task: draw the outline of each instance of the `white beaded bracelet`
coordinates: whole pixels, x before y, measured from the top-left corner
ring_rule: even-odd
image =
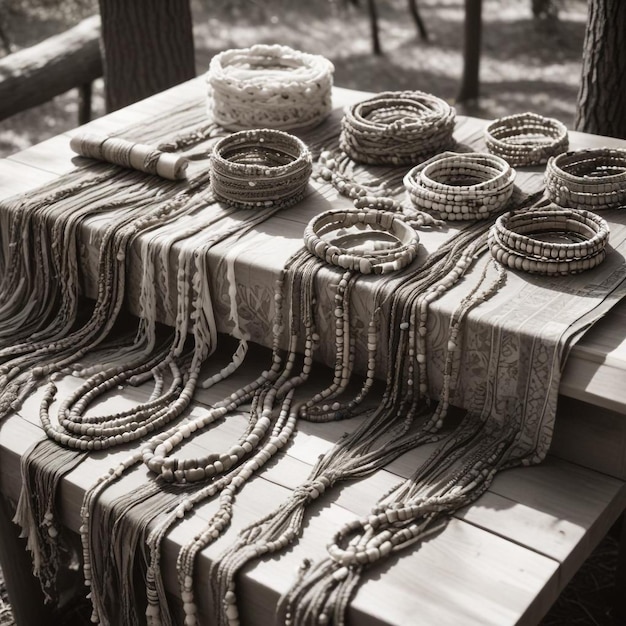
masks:
[[[546,189],[551,200],[561,206],[592,210],[616,208],[626,205],[626,149],[617,149],[602,148],[567,152],[552,158],[548,161],[545,174]]]
[[[468,220],[483,219],[503,209],[512,194],[516,171],[504,160],[494,155],[478,153],[459,153],[444,152],[411,169],[404,178],[405,189],[415,209],[437,212],[442,219],[451,220]]]
[[[526,166],[546,163],[550,157],[566,151],[568,147],[568,134],[566,126],[556,119],[544,117],[534,113],[528,112],[500,118],[492,122],[485,130],[485,140],[489,151],[493,154],[503,158],[512,166]]]
[[[314,217],[307,226],[304,233],[304,244],[308,251],[332,265],[366,274],[381,274],[399,270],[412,262],[418,253],[419,237],[417,233],[403,218],[396,214],[380,210],[336,209],[327,211]]]
[[[305,192],[312,169],[312,159],[309,149],[299,138],[279,130],[262,129],[241,131],[225,137],[216,143],[211,154],[211,171],[213,190],[219,199],[230,205],[242,208],[283,208],[291,205],[300,200]]]
[[[515,211],[499,216],[490,231],[488,240],[491,253],[496,260],[510,268],[527,272],[548,275],[564,275],[578,273],[594,267],[601,263],[606,255],[606,247],[609,237],[609,227],[605,220],[596,214],[585,210],[554,208]]]
[[[206,78],[208,89],[208,110],[215,123],[229,130],[256,128],[272,128],[285,130],[315,126],[325,119],[332,109],[331,96],[334,66],[323,56],[304,53],[286,46],[257,44],[249,48],[227,50],[216,55],[212,58]]]
[[[455,121],[455,110],[443,100],[433,95],[418,91],[406,91],[402,92],[384,92],[347,108],[342,123],[342,130],[340,138],[340,148],[356,162],[370,164],[411,165],[451,145]]]

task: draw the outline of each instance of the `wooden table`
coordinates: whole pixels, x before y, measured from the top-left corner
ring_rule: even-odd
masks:
[[[626,303],[622,302],[576,345],[569,358],[560,389],[562,396],[552,456],[541,466],[504,472],[497,477],[488,493],[470,507],[457,513],[442,533],[373,572],[354,597],[349,614],[352,624],[377,625],[418,623],[429,624],[535,624],[542,617],[587,556],[626,507]],[[288,589],[294,572],[303,557],[321,555],[334,527],[368,511],[382,492],[410,473],[429,452],[428,446],[411,452],[365,480],[344,487],[311,508],[302,540],[280,558],[268,559],[244,570],[239,584],[244,624],[270,624],[278,595]],[[206,580],[210,562],[230,544],[240,528],[259,517],[261,511],[279,504],[308,474],[312,464],[348,426],[342,423],[319,425],[303,423],[289,449],[245,487],[236,501],[232,527],[214,544],[202,552],[199,559],[199,581]],[[7,196],[31,189],[73,168],[67,133],[10,157],[0,167],[0,194]],[[34,396],[0,425],[0,492],[15,502],[19,492],[19,458],[43,434],[37,420],[38,397]],[[84,490],[128,451],[118,450],[89,459],[65,479],[61,490],[63,523],[74,532],[80,527],[79,508]],[[195,80],[91,123],[90,130],[109,132],[146,118],[203,91],[202,82]],[[30,616],[39,609],[28,591],[14,582],[24,576],[17,551],[10,555],[11,541],[4,532],[0,540],[0,556],[18,618],[25,624],[45,623]],[[164,560],[167,588],[177,596],[174,562],[178,550],[212,513],[216,503],[208,503],[173,531],[166,540]],[[235,388],[267,364],[267,352],[260,348],[255,358],[226,385]],[[242,421],[236,417],[211,432],[212,438],[231,440]],[[621,141],[571,134],[575,145],[626,145]],[[105,500],[143,480],[136,472],[105,493]],[[205,406],[225,394],[224,386],[218,390],[201,392],[196,403]],[[133,400],[133,393],[109,398],[105,404],[118,408]],[[338,97],[345,101],[363,98],[363,94],[338,90]],[[202,614],[211,616],[208,598],[199,598]],[[77,380],[63,379],[60,392],[78,384]]]

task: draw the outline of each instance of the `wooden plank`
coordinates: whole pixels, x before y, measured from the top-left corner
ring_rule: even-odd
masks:
[[[462,587],[453,555],[458,553],[457,540],[462,541],[465,550],[477,552],[467,562],[513,584],[513,590],[503,590],[492,580],[479,580],[480,588],[497,589],[493,596],[505,599],[507,612],[515,607],[533,623],[551,603],[569,575],[582,561],[582,554],[598,536],[600,528],[595,517],[603,517],[602,527],[610,524],[609,516],[617,505],[616,492],[623,483],[562,463],[552,463],[548,466],[507,472],[497,479],[489,494],[458,516],[453,534],[448,530],[415,552],[386,567],[381,580],[363,585],[363,608],[355,601],[353,609],[358,624],[367,623],[365,614],[376,616],[372,624],[385,623],[387,609],[377,609],[378,602],[397,593],[420,594],[429,589],[427,607],[421,601],[388,623],[402,623],[411,611],[421,610],[435,623],[453,623],[454,613],[435,613],[436,605],[440,604],[439,585]],[[261,490],[279,494],[274,498],[262,497],[262,503],[248,500],[249,485],[245,487],[238,501],[247,513],[235,515],[235,529],[257,517],[264,508],[277,506],[308,474],[312,463],[346,428],[347,424],[335,422],[327,425],[302,423],[294,442],[283,457],[252,481]],[[363,481],[351,484],[313,507],[303,545],[308,554],[321,554],[319,546],[331,536],[333,527],[348,516],[365,514],[380,494],[412,471],[427,456],[431,445],[404,455],[386,469]],[[38,399],[34,397],[26,401],[22,411],[29,418],[12,417],[0,427],[0,445],[11,450],[1,455],[1,489],[17,497],[17,467],[19,456],[41,432],[33,422]],[[64,481],[61,493],[64,523],[76,531],[80,523],[78,512],[84,491],[95,479],[128,453],[123,450],[91,456]],[[282,574],[264,570],[265,564],[250,571],[241,587],[245,598],[247,589],[261,603],[255,615],[269,614],[281,589],[259,590],[277,575],[286,587],[297,561],[290,560],[288,565],[277,565]],[[213,428],[187,447],[186,454],[194,455],[210,446],[219,449],[235,438],[243,427],[244,417],[234,417]],[[203,400],[208,404],[238,386],[257,371],[266,351],[260,350],[233,379],[218,388],[202,392]],[[187,522],[174,532],[167,545],[172,558],[178,544],[195,531],[187,525],[201,523],[215,503],[204,506]],[[148,389],[112,394],[98,410],[118,410],[145,396]],[[141,468],[106,493],[106,500],[145,481],[146,471]],[[514,571],[498,572],[490,562],[512,547],[524,551],[511,556]],[[526,589],[526,583],[517,580],[519,566],[529,576],[527,552],[532,553],[532,584],[545,584],[547,588]],[[489,609],[494,624],[516,623],[503,613],[504,607],[494,606]],[[309,529],[321,515],[320,535],[312,541],[318,548],[307,548]],[[406,577],[405,566],[415,578],[415,587],[399,592],[398,582]],[[62,393],[69,393],[80,382],[72,376],[58,381]],[[459,590],[461,609],[473,618],[463,591]],[[492,555],[486,548],[496,536],[502,542]],[[457,575],[445,583],[433,575],[433,566],[444,578],[452,572]],[[367,587],[385,580],[384,589]],[[323,517],[329,508],[334,512],[329,520]],[[473,582],[480,573],[467,571]],[[399,581],[395,577],[396,567],[400,567]],[[468,531],[465,526],[474,526],[476,531]],[[392,604],[407,605],[399,599]],[[576,552],[577,542],[584,547]],[[431,607],[430,597],[437,599]],[[234,538],[233,530],[226,537]]]
[[[4,119],[18,112],[43,103],[71,89],[90,83],[102,75],[102,66],[99,43],[100,35],[100,16],[91,16],[71,29],[49,38],[38,44],[6,56],[0,60],[0,119]]]
[[[504,624],[522,614],[524,623],[536,622],[624,503],[623,484],[566,463],[557,463],[528,470],[514,470],[499,477],[488,494],[454,520],[446,531],[411,554],[385,566],[380,580],[365,583],[351,608],[356,624],[379,623],[387,618],[387,602],[399,605],[396,623],[404,623],[419,611],[432,623],[460,623],[485,622],[483,613],[475,616],[476,597],[487,595],[485,612],[493,624]],[[312,508],[304,538],[285,559],[269,560],[247,572],[241,588],[245,598],[256,599],[261,588],[268,594],[258,607],[259,615],[269,615],[279,593],[285,590],[302,555],[320,553],[335,526],[351,516],[367,511],[379,493],[410,473],[428,451],[427,447],[404,456],[365,481],[348,485]],[[325,425],[303,424],[288,453],[245,487],[238,501],[233,530],[201,556],[200,574],[205,577],[213,549],[222,549],[240,525],[258,516],[263,507],[278,505],[307,473],[319,453],[328,448],[347,426],[339,423]],[[591,467],[612,458],[611,465],[624,464],[624,418],[614,412],[606,423],[606,432],[593,407],[588,415],[568,420],[563,441],[572,449],[587,450]],[[0,425],[0,490],[16,498],[19,481],[19,455],[42,434],[37,424],[38,396],[26,401],[20,412],[25,417],[13,416]],[[0,191],[28,189],[24,181],[47,180],[72,165],[67,152],[52,143],[32,151],[34,167],[30,166],[28,150],[8,162],[8,177],[0,176]],[[72,472],[62,486],[63,520],[71,529],[79,528],[78,510],[85,489],[127,452],[118,450],[90,457],[79,470]],[[596,377],[603,350],[618,373],[623,357],[619,326],[610,325],[607,331],[591,337],[587,357]],[[173,90],[148,103],[138,103],[134,108],[99,123],[111,131],[130,121],[160,112],[164,106],[179,102],[179,91]],[[185,447],[190,454],[204,446],[208,437],[218,449],[240,433],[244,418],[234,418]],[[214,504],[209,504],[175,530],[167,543],[168,558],[173,558],[177,547],[206,518]],[[262,352],[241,373],[217,389],[199,394],[203,403],[210,403],[216,392],[223,396],[228,388],[238,388],[243,377],[254,378],[261,363],[267,364],[267,352]],[[112,394],[98,410],[120,407],[136,400],[143,390]],[[459,137],[465,141],[480,136],[481,121],[470,121],[459,124]],[[123,484],[138,484],[146,478],[143,467]],[[251,247],[249,259],[242,260],[252,266],[263,261]],[[278,587],[267,591],[268,576],[278,576]],[[580,434],[590,432],[597,437],[581,446]],[[580,360],[585,354],[584,339],[574,353]],[[78,380],[61,381],[66,394]],[[413,605],[405,595],[426,595]],[[185,87],[196,93],[202,83],[196,81]],[[121,484],[107,492],[108,498],[126,487]],[[287,219],[304,222],[304,214],[292,214]],[[487,570],[487,578],[473,569]],[[416,575],[416,583],[403,586]],[[581,394],[589,398],[588,386]],[[555,443],[559,440],[559,419]],[[512,580],[507,586],[499,580]],[[175,570],[168,566],[168,577]],[[615,385],[619,393],[624,384]],[[448,596],[447,587],[455,587]],[[373,615],[371,623],[364,615]],[[172,581],[169,589],[177,591]]]
[[[563,396],[559,400],[559,408],[551,450],[553,455],[582,465],[621,479],[626,479],[626,443],[625,420],[624,413],[598,407],[592,404]],[[623,377],[619,384],[623,387]]]
[[[424,624],[458,624],[460,619],[465,624],[514,624],[534,596],[541,593],[541,587],[554,593],[556,562],[454,519],[440,535],[423,543],[419,549],[372,571],[367,581],[359,589],[351,605],[349,619],[358,624],[407,624],[418,611]],[[271,617],[278,596],[286,591],[302,558],[322,554],[333,529],[354,516],[336,504],[313,506],[313,513],[307,517],[306,530],[301,540],[279,558],[264,559],[252,568],[248,567],[239,584],[243,609],[242,622],[248,624],[272,623]],[[241,498],[236,501],[232,527],[214,544],[205,549],[200,555],[199,574],[202,580],[208,580],[210,563],[229,545],[238,530],[253,519],[257,511],[270,503],[280,502],[290,493],[283,488],[255,478],[243,490]],[[176,586],[172,576],[172,566],[179,544],[201,527],[197,515],[174,529],[166,543],[164,564],[168,587]],[[209,516],[211,507],[202,507],[202,516]]]

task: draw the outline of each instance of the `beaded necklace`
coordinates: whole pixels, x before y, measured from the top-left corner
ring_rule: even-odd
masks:
[[[392,299],[389,326],[389,365],[386,386],[380,402],[369,417],[350,435],[345,437],[318,461],[307,481],[295,490],[293,496],[274,511],[242,531],[237,540],[213,566],[211,575],[215,597],[222,602],[222,610],[216,617],[221,624],[232,626],[238,623],[235,587],[235,575],[244,564],[261,556],[282,549],[297,539],[301,531],[305,508],[337,482],[365,476],[417,445],[438,440],[448,406],[453,373],[453,356],[457,349],[455,332],[450,334],[450,363],[444,374],[444,388],[437,411],[427,411],[424,402],[427,358],[419,352],[426,325],[424,302],[431,303],[454,285],[470,266],[473,258],[486,248],[487,226],[478,224],[454,238],[406,276],[396,290],[389,294],[377,288],[374,318],[370,319],[368,335],[368,371],[362,388],[352,400],[332,403],[323,393],[313,397],[306,412],[300,411],[304,419],[337,419],[357,414],[362,401],[373,381],[376,358],[376,333],[380,312],[387,298]],[[333,383],[337,391],[344,390],[352,370],[338,367],[344,351],[351,343],[349,328],[350,288],[356,275],[353,270],[347,270],[339,284],[335,298],[337,364]],[[478,285],[467,297],[466,310],[489,296],[478,293]],[[415,294],[424,294],[422,299]]]
[[[411,479],[382,498],[381,503],[366,518],[349,523],[337,532],[328,547],[329,558],[314,565],[307,561],[300,569],[297,580],[279,606],[286,625],[331,623],[343,626],[348,603],[365,567],[402,549],[440,529],[440,517],[465,505],[484,492],[496,470],[492,468],[505,446],[500,437],[488,445],[480,438],[486,434],[475,419],[466,419],[418,471]],[[498,290],[505,277],[502,267],[497,265],[495,278],[480,292],[488,268],[487,264],[476,285],[460,303],[450,320],[448,350],[444,371],[444,382],[439,403],[432,419],[440,420],[447,411],[450,394],[454,385],[454,361],[459,348],[457,337],[463,321],[471,309],[488,299]],[[482,248],[486,242],[482,236]]]
[[[181,413],[187,407],[197,383],[197,371],[208,352],[201,349],[202,339],[191,358],[182,353],[189,318],[184,307],[177,312],[182,324],[175,325],[174,352],[163,347],[154,352],[154,312],[141,318],[134,343],[118,349],[110,366],[105,363],[78,370],[89,377],[84,384],[61,403],[58,423],[53,425],[48,416],[48,408],[55,396],[55,386],[50,384],[42,402],[41,421],[52,440],[78,450],[102,449],[132,441],[162,427]],[[108,317],[98,310],[98,302],[107,302],[114,293],[123,298],[123,282],[115,286],[112,263],[124,261],[125,253],[118,251],[152,226],[146,222],[134,223],[129,213],[127,236],[119,230],[121,223],[112,224],[108,231],[112,236],[110,248],[119,252],[110,252],[104,242],[101,248],[98,296],[96,306],[97,320],[109,320],[100,334],[103,338],[108,335],[117,313]],[[148,402],[116,415],[85,418],[84,413],[88,406],[109,390],[127,381],[136,384],[154,377],[155,387]],[[29,496],[39,486],[36,480],[24,491],[21,510],[24,522],[45,514],[50,518],[47,524],[48,532],[38,539],[42,550],[47,550],[48,537],[53,539],[58,532],[50,506],[35,506],[43,513],[30,515],[28,500],[53,503],[53,494],[46,499]],[[172,150],[190,146],[198,139],[215,136],[219,129],[210,125],[181,135],[172,141],[158,146],[162,150]],[[99,341],[88,343],[89,333],[85,331],[82,337],[86,342],[85,347],[54,366],[47,364],[35,372],[39,378],[58,370],[63,371],[71,363],[93,350]],[[230,365],[204,382],[204,387],[213,384],[233,371],[245,353],[245,339],[236,352]],[[249,219],[249,227],[271,215],[273,210],[264,209],[259,215]],[[216,335],[210,328],[202,332],[199,324],[192,324],[195,334],[210,338]],[[144,295],[154,301],[153,285],[145,285],[152,280],[144,280]],[[179,304],[186,298],[191,288],[182,279],[184,270],[177,281],[185,290]],[[42,578],[51,581],[57,577],[54,565],[48,574],[40,571]],[[183,202],[176,217],[193,208],[191,202]],[[160,228],[165,223],[162,218],[167,212],[153,211]],[[188,437],[198,426],[183,426],[183,438]],[[32,542],[36,547],[37,527],[29,524]],[[71,296],[75,291],[76,281],[64,281]],[[171,372],[171,384],[164,388],[164,370]],[[233,227],[228,236],[243,234],[247,230]],[[205,280],[206,272],[195,272],[196,280]],[[150,311],[150,304],[142,298],[142,311]],[[60,468],[54,472],[56,485],[63,473]],[[6,401],[7,407],[15,405],[15,394]],[[67,322],[59,336],[67,340]],[[48,556],[58,549],[51,540]],[[93,317],[87,325],[90,329],[96,327]],[[131,468],[139,459],[131,459],[127,465]],[[43,557],[42,561],[57,561],[54,557]],[[119,363],[124,354],[131,360]],[[102,211],[112,208],[110,200],[107,207],[103,205]],[[204,315],[196,305],[196,316]],[[24,398],[32,385],[21,393]],[[177,441],[181,434],[171,432]],[[77,251],[69,245],[71,254]],[[150,276],[150,266],[149,262],[146,267]],[[25,466],[24,473],[32,473]]]

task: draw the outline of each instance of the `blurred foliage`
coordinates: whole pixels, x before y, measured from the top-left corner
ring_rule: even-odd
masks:
[[[3,54],[7,54],[19,48],[36,43],[31,34],[34,30],[40,32],[42,38],[68,28],[98,11],[98,0],[0,0],[0,45]],[[32,27],[37,23],[43,26],[39,30]]]
[[[74,21],[92,13],[98,9],[98,0],[0,0],[0,11],[10,16],[35,16],[39,18],[44,18],[67,21]]]

